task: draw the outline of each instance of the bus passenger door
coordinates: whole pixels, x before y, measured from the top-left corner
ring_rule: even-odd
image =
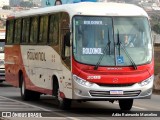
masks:
[[[63,81],[63,85],[62,89],[63,87],[62,93],[63,91],[67,99],[68,98],[72,98],[72,86],[71,71],[71,50],[70,39],[71,33],[70,35],[69,20],[69,15],[66,13],[62,13],[60,17],[60,21],[61,25],[60,26],[60,35],[61,37],[60,41],[61,41],[60,43],[61,49],[62,71]]]

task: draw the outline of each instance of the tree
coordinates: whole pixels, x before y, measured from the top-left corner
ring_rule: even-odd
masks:
[[[151,22],[152,30],[158,34],[160,34],[160,21],[159,23],[160,19],[160,16],[158,15],[152,15],[151,18]]]
[[[11,8],[12,7],[6,5],[1,8],[5,10],[10,10]]]
[[[157,33],[158,34],[160,34],[160,23],[156,24],[152,27],[153,31]]]

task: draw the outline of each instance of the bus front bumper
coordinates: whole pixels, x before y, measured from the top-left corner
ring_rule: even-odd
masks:
[[[151,77],[147,79],[140,83],[136,83],[130,86],[120,87],[111,87],[101,86],[97,84],[88,82],[76,76],[73,77],[73,99],[78,100],[111,100],[128,99],[149,99],[151,97],[153,84],[154,76],[152,75]]]

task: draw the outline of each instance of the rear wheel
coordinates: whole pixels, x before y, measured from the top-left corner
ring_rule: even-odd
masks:
[[[40,93],[33,91],[31,91],[26,89],[24,79],[22,74],[21,73],[20,80],[20,88],[21,96],[22,100],[28,101],[29,100],[39,100],[40,98]]]
[[[123,100],[119,100],[119,105],[121,110],[131,110],[133,103],[133,99],[121,99]]]
[[[20,78],[20,88],[21,96],[22,100],[26,100],[25,101],[29,100],[30,95],[28,90],[25,89],[25,85],[23,77],[23,75],[21,75]]]
[[[64,110],[69,109],[70,109],[71,105],[71,99],[69,99],[62,97],[62,95],[60,94],[62,94],[59,89],[59,86],[57,78],[55,81],[54,79],[53,86],[53,94],[56,98],[58,101],[59,108]]]

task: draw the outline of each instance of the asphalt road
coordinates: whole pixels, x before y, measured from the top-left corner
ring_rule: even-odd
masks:
[[[40,118],[33,118],[33,120],[50,119],[64,119],[85,120],[83,119],[92,120],[98,120],[96,119],[103,120],[121,120],[121,119],[125,120],[130,120],[134,119],[139,120],[160,120],[160,99],[160,95],[153,94],[151,99],[138,99],[134,101],[133,109],[129,112],[124,111],[120,111],[119,107],[118,102],[114,102],[113,104],[106,101],[86,102],[79,103],[77,102],[73,102],[71,110],[67,111],[60,110],[57,105],[54,99],[50,96],[46,96],[42,95],[40,101],[22,101],[20,95],[20,90],[19,88],[15,88],[5,83],[1,83],[3,84],[0,84],[0,112],[4,112],[2,116],[6,115],[5,111],[9,112],[8,111],[12,113],[12,118],[7,118],[5,119],[18,120],[24,120],[29,118],[24,118],[22,119],[21,116],[30,114],[34,113]],[[39,117],[44,116],[41,118]],[[29,119],[32,120],[30,117]],[[16,117],[18,116],[19,118]],[[138,117],[141,116],[143,117]]]

